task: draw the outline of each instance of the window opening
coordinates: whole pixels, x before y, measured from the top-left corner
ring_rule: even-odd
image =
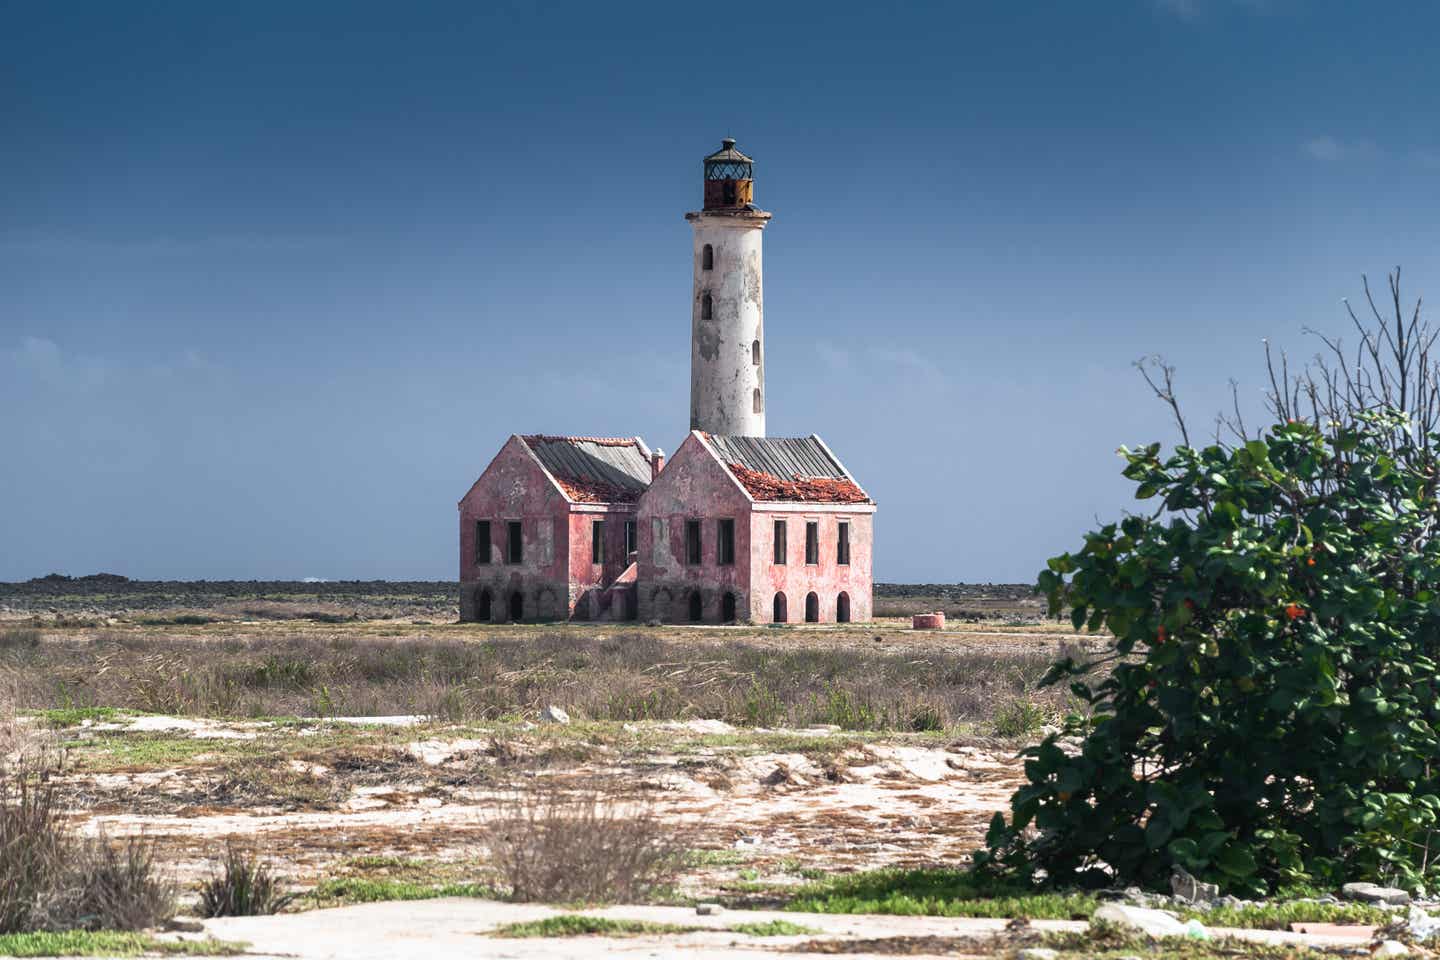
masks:
[[[592,564],[604,564],[604,521],[597,520],[592,522]]]
[[[702,270],[712,270],[714,261],[713,252],[713,247],[709,244],[704,244],[702,252]]]
[[[810,521],[806,525],[805,561],[807,565],[815,565],[819,563],[818,550],[818,522]]]
[[[774,532],[773,536],[774,546],[774,553],[773,562],[777,565],[784,565],[787,561],[787,524],[785,520],[775,520],[774,525]]]
[[[735,561],[735,520],[726,518],[717,520],[717,541],[718,547],[717,558],[719,565],[733,565]]]
[[[842,592],[837,596],[836,619],[840,623],[850,622],[850,600],[847,593]]]
[[[492,597],[491,592],[487,589],[482,589],[479,593],[476,606],[476,612],[477,620],[482,621],[488,621],[492,619]]]
[[[711,294],[707,293],[702,296],[701,305],[701,320],[712,320],[713,304]]]
[[[849,521],[839,521],[837,535],[837,551],[836,562],[840,565],[848,565],[850,561]]]
[[[517,564],[523,562],[523,546],[522,525],[521,521],[508,521],[507,526],[507,559],[510,564]]]
[[[475,521],[474,532],[475,537],[474,552],[476,564],[491,564],[491,526],[488,520]]]
[[[721,618],[722,622],[730,623],[736,620],[737,599],[734,593],[730,592],[726,592],[723,596],[722,601],[722,611]]]
[[[806,596],[805,615],[805,621],[813,623],[819,621],[818,597],[816,593],[812,592]]]
[[[627,520],[624,527],[625,539],[625,550],[627,562],[630,555],[638,552],[638,532],[637,521],[633,520]]]
[[[518,591],[511,594],[509,600],[509,620],[517,622],[523,620],[523,595]]]
[[[787,622],[787,602],[785,594],[782,592],[775,595],[773,603],[773,622],[779,623],[783,623]]]
[[[685,528],[686,550],[686,562],[690,565],[698,565],[702,563],[701,526],[700,520],[687,520]]]
[[[761,346],[760,341],[757,339],[752,342],[752,365],[759,366],[761,362]]]
[[[691,622],[697,622],[701,620],[703,615],[703,603],[700,591],[696,590],[691,592],[689,600],[689,604],[688,615]]]

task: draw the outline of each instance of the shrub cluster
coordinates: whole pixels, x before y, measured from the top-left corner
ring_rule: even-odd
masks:
[[[1263,893],[1284,885],[1380,879],[1413,887],[1436,880],[1440,837],[1440,519],[1438,436],[1416,438],[1403,415],[1371,411],[1321,427],[1291,420],[1244,444],[1178,448],[1163,460],[1158,445],[1123,453],[1140,499],[1159,498],[1163,508],[1151,516],[1132,516],[1087,535],[1083,548],[1051,560],[1039,583],[1055,612],[1069,606],[1074,626],[1114,634],[1111,663],[1062,660],[1045,681],[1066,684],[1087,709],[1026,755],[1028,785],[1014,795],[1010,817],[995,816],[979,866],[1057,883],[1164,885],[1175,864],[1237,893]]]

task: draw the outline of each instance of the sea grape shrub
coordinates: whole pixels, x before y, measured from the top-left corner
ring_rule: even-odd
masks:
[[[1076,629],[1107,630],[1115,637],[1113,655],[1086,663],[1067,658],[1053,665],[1044,684],[1066,683],[1086,709],[1025,755],[1026,785],[1013,795],[1010,818],[996,814],[976,869],[1059,885],[1127,883],[1163,888],[1175,864],[1234,893],[1263,894],[1282,886],[1376,879],[1414,888],[1435,879],[1440,848],[1440,603],[1436,438],[1414,437],[1397,415],[1369,413],[1347,426],[1287,422],[1240,446],[1180,447],[1162,461],[1159,444],[1122,453],[1138,499],[1160,498],[1164,508],[1089,533],[1081,550],[1053,558],[1038,580],[1054,616],[1068,606]]]

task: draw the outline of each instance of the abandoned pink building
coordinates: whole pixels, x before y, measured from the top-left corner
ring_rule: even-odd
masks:
[[[753,204],[753,162],[727,138],[719,151],[704,158],[704,209],[685,215],[692,225],[691,430],[670,460],[637,437],[514,435],[508,440],[459,503],[461,618],[468,621],[521,621],[577,619],[689,622],[842,622],[871,619],[874,501],[819,437],[773,438],[765,436],[764,358],[761,235],[771,216]]]

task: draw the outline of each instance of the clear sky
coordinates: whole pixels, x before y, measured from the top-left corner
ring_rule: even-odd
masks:
[[[757,161],[756,201],[775,215],[765,237],[768,420],[772,435],[821,434],[878,501],[875,572],[879,581],[1030,581],[1046,559],[1132,503],[1114,448],[1173,436],[1130,363],[1155,352],[1175,363],[1193,419],[1207,421],[1237,377],[1248,403],[1259,394],[1262,336],[1304,357],[1316,348],[1303,329],[1345,330],[1341,299],[1401,263],[1409,292],[1439,296],[1440,8],[1429,4],[1212,0],[925,4],[386,2],[0,2],[0,580],[101,570],[148,578],[448,578],[456,575],[456,502],[511,432],[634,434],[672,451],[687,429],[691,232],[681,215],[700,205],[700,159],[729,134]]]

